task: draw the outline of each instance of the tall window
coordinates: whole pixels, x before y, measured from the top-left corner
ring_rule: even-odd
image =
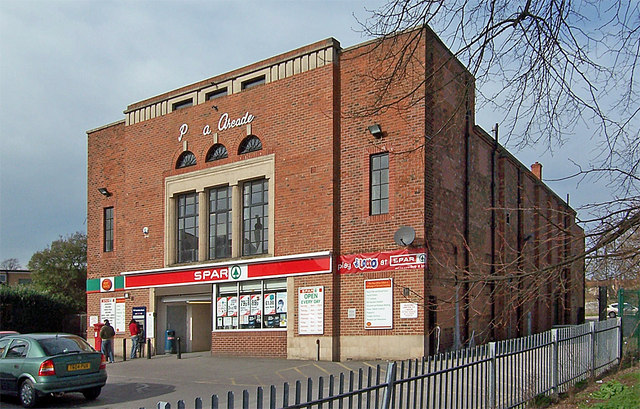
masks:
[[[177,259],[178,263],[198,261],[198,195],[195,191],[194,193],[184,194],[179,196],[177,202],[178,207],[177,234]]]
[[[248,255],[263,254],[268,252],[268,181],[265,179],[262,179],[244,183],[243,188],[243,255]]]
[[[209,259],[227,258],[231,256],[232,213],[231,190],[228,186],[211,189],[209,192]]]
[[[114,207],[109,207],[104,209],[104,226],[103,230],[104,239],[103,248],[104,252],[109,252],[113,251],[114,239]]]
[[[370,214],[373,215],[385,214],[389,212],[389,158],[388,153],[383,153],[381,154],[372,155],[370,159]]]

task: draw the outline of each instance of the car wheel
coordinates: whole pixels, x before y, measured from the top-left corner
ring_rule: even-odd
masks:
[[[95,387],[93,388],[87,389],[82,391],[83,394],[86,400],[94,400],[100,395],[101,391],[101,387]]]
[[[612,311],[613,312],[609,312],[608,315],[610,318],[614,318],[616,317],[616,313]]]
[[[21,383],[19,390],[19,397],[21,405],[26,408],[31,408],[35,406],[38,398],[36,389],[34,387],[32,382],[28,378]]]

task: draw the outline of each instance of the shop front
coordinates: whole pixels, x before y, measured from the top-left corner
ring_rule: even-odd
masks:
[[[190,352],[211,350],[213,354],[234,355],[238,352],[237,346],[257,339],[264,344],[266,349],[282,349],[286,357],[287,328],[289,324],[291,296],[288,285],[295,276],[331,273],[332,258],[330,252],[323,252],[282,257],[262,258],[235,264],[219,263],[185,267],[126,272],[121,274],[125,277],[125,290],[150,289],[155,304],[152,308],[156,314],[156,349],[160,352],[172,352],[173,342],[167,344],[167,337],[180,338],[181,351]]]

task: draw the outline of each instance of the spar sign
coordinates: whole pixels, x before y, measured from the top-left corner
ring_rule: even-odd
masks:
[[[193,267],[171,268],[129,272],[122,273],[125,277],[125,289],[210,283],[217,283],[291,276],[296,275],[322,274],[331,272],[331,256],[329,252],[317,253],[261,259],[235,264],[228,264],[218,263]]]
[[[375,272],[414,269],[423,269],[426,261],[426,249],[405,249],[401,250],[353,255],[345,255],[340,257],[338,267],[339,274],[350,274],[366,272]]]

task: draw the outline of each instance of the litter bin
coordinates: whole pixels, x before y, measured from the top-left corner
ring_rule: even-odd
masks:
[[[173,330],[166,330],[165,337],[165,354],[175,354],[176,352],[176,346],[175,331]]]

